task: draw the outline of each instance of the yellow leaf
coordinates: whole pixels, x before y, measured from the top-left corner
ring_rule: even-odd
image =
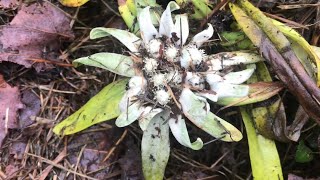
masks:
[[[84,4],[90,0],[60,0],[60,3],[65,6],[70,7],[78,7],[83,5]]]

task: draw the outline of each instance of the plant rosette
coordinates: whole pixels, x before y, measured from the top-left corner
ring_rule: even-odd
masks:
[[[255,63],[252,59],[239,61],[227,61],[223,62],[219,59],[210,58],[200,47],[212,37],[214,31],[212,25],[208,23],[208,28],[197,34],[186,44],[189,32],[188,18],[186,14],[175,15],[174,22],[171,12],[180,8],[175,2],[170,2],[160,18],[159,32],[153,25],[150,15],[149,7],[144,8],[138,16],[141,38],[127,31],[111,28],[94,28],[90,34],[91,40],[112,35],[130,50],[129,56],[112,53],[99,53],[73,61],[74,65],[83,64],[103,68],[125,77],[131,77],[126,87],[126,91],[119,103],[120,114],[116,120],[116,126],[125,127],[137,120],[143,132],[141,148],[143,172],[146,179],[162,179],[170,155],[169,129],[180,144],[197,151],[203,147],[203,141],[198,137],[194,143],[190,141],[185,121],[186,118],[195,125],[219,140],[230,142],[242,140],[242,133],[231,124],[212,113],[208,101],[215,102],[222,98],[239,97],[246,97],[249,92],[249,86],[243,84],[254,72],[255,66],[239,71],[233,72],[235,65]]]

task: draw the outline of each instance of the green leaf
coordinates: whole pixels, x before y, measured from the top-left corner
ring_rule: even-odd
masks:
[[[203,147],[203,143],[201,139],[199,138],[197,138],[197,140],[195,142],[191,143],[188,133],[186,123],[185,125],[185,120],[181,118],[181,115],[178,115],[177,118],[178,119],[172,118],[169,120],[169,125],[172,133],[176,139],[180,144],[190,148],[194,150],[198,150],[202,148]]]
[[[116,38],[132,52],[138,52],[141,42],[140,38],[136,36],[136,35],[127,31],[113,28],[109,28],[99,27],[91,30],[90,35],[90,39],[95,39],[103,37],[110,36],[110,35]]]
[[[242,135],[239,130],[229,123],[210,112],[209,105],[204,98],[200,97],[196,95],[189,89],[185,88],[182,92],[179,100],[181,104],[184,115],[194,124],[198,127],[214,137],[219,139],[223,141],[229,141],[227,142],[235,141],[239,141],[242,139]]]
[[[146,180],[162,180],[164,176],[165,168],[167,164],[169,157],[170,153],[169,130],[169,126],[166,121],[168,120],[170,115],[169,111],[163,111],[155,116],[150,122],[146,131],[144,131],[141,144],[142,162],[143,173]]]
[[[241,107],[240,109],[243,120],[247,133],[248,140],[249,146],[249,150],[251,165],[252,169],[253,179],[265,180],[274,179],[283,180],[281,165],[279,157],[276,146],[273,140],[264,137],[256,132],[252,119],[245,107]]]
[[[303,141],[300,141],[298,146],[297,149],[295,156],[295,161],[301,163],[306,163],[312,161],[314,157],[312,153],[312,150],[308,147],[305,145]]]
[[[82,64],[97,67],[105,69],[122,76],[131,77],[135,75],[135,71],[133,66],[134,64],[133,59],[132,61],[131,57],[113,53],[98,53],[85,57],[79,58],[73,61],[73,65],[78,68],[79,64]]]
[[[125,91],[125,87],[128,80],[124,79],[112,83],[107,86],[101,90],[98,94],[93,97],[83,106],[77,111],[54,127],[53,132],[59,135],[66,135],[73,134],[80,131],[85,129],[95,124],[105,121],[110,120],[118,116],[120,112],[118,105]]]

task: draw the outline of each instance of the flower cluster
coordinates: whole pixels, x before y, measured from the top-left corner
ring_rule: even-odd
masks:
[[[140,11],[138,16],[141,38],[127,31],[111,28],[94,28],[89,35],[91,39],[99,38],[112,35],[130,50],[130,56],[112,53],[97,53],[90,56],[77,59],[73,63],[85,64],[103,68],[120,75],[130,78],[126,86],[126,91],[119,103],[120,114],[116,120],[116,126],[123,127],[137,121],[143,132],[141,147],[144,177],[158,176],[161,180],[170,152],[169,129],[180,144],[195,150],[201,149],[203,145],[202,139],[198,138],[193,142],[190,141],[185,120],[186,118],[198,127],[214,137],[226,141],[238,141],[243,138],[241,132],[229,123],[212,113],[208,102],[216,102],[230,98],[239,98],[247,96],[249,92],[249,86],[243,84],[253,73],[255,69],[254,65],[240,71],[232,72],[240,64],[256,63],[256,59],[247,60],[246,58],[228,58],[222,59],[214,55],[207,55],[201,46],[211,38],[214,31],[211,24],[204,30],[188,41],[189,29],[187,14],[181,14],[175,15],[174,22],[171,12],[180,8],[175,2],[170,2],[161,16],[159,23],[159,31],[154,27],[150,13],[150,7],[146,7]]]
[[[169,119],[165,120],[171,129],[173,134],[180,143],[194,149],[202,148],[202,145],[195,147],[191,144],[189,138],[185,133],[186,131],[184,122],[182,118],[186,117],[199,127],[216,137],[228,141],[234,141],[239,140],[239,132],[231,128],[228,123],[215,116],[209,119],[210,109],[207,99],[214,102],[223,97],[243,97],[248,94],[249,88],[247,85],[239,85],[248,79],[254,71],[254,68],[236,72],[221,71],[229,66],[227,64],[224,68],[223,62],[211,59],[206,54],[200,47],[212,37],[214,31],[212,26],[208,23],[208,28],[197,34],[186,44],[189,33],[188,20],[185,14],[175,16],[175,24],[170,13],[180,7],[172,1],[167,7],[161,17],[159,25],[159,33],[152,23],[149,7],[144,8],[141,12],[138,17],[142,40],[132,34],[128,35],[128,39],[117,38],[132,51],[132,58],[134,62],[132,66],[135,70],[134,76],[129,80],[127,91],[121,101],[120,104],[121,115],[116,119],[116,125],[120,127],[126,126],[137,120],[142,130],[146,130],[151,120],[157,115],[165,111],[169,111],[170,115]],[[204,126],[215,120],[219,126],[228,126],[217,129],[224,129],[223,133],[213,132]],[[202,140],[198,139],[196,144],[202,144]],[[182,138],[180,134],[184,134],[188,138]]]

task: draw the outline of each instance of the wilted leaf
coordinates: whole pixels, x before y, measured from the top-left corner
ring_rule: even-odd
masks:
[[[249,92],[248,96],[244,97],[227,97],[219,98],[218,102],[216,102],[220,105],[223,105],[228,107],[233,106],[238,106],[260,102],[266,100],[275,95],[279,92],[284,88],[283,84],[278,82],[258,82],[260,83],[249,84]]]
[[[282,101],[280,96],[276,94],[273,98],[267,99],[259,103],[254,104],[250,105],[252,114],[256,129],[259,133],[268,138],[286,142],[290,140],[294,141],[298,140],[300,136],[300,132],[304,124],[308,121],[308,117],[301,106],[296,113],[296,117],[290,126],[287,126],[287,122],[285,109]],[[255,73],[251,77],[248,81],[248,83],[254,83],[260,81],[269,82],[269,84],[272,80],[267,67],[262,61],[261,63],[257,63],[257,69]]]
[[[152,179],[159,180],[163,179],[166,166],[169,158],[170,152],[169,130],[169,126],[167,122],[166,122],[169,118],[169,111],[163,111],[154,117],[149,124],[147,130],[143,134],[141,145],[142,160],[142,164],[143,172],[145,179],[150,180]]]
[[[77,7],[81,6],[90,0],[59,0],[62,5],[69,7]]]
[[[240,3],[246,11],[243,10],[237,5],[230,3],[230,8],[237,21],[243,30],[253,43],[255,46],[259,47],[259,51],[265,58],[274,70],[280,80],[287,86],[289,90],[298,100],[310,117],[320,123],[320,107],[317,99],[320,99],[320,91],[312,79],[307,73],[290,47],[290,43],[270,21],[269,19],[265,20],[266,17],[256,8],[247,1],[243,0],[238,3]]]
[[[0,61],[8,61],[23,65],[26,67],[31,67],[33,63],[33,60],[41,59],[56,60],[56,56],[58,55],[59,45],[62,39],[73,39],[73,34],[70,27],[70,19],[60,10],[48,2],[44,2],[42,3],[34,3],[28,6],[24,5],[22,7],[18,12],[18,13],[8,25],[1,27],[0,43],[2,46],[0,49]],[[36,64],[35,67],[38,71],[46,68],[44,64]]]
[[[277,26],[281,32],[297,44],[308,54],[308,58],[310,57],[317,66],[318,71],[317,72],[318,75],[317,78],[318,85],[320,85],[320,58],[316,53],[309,43],[295,30],[292,28],[278,21],[274,20],[272,20],[273,24]],[[301,59],[302,64],[306,64],[308,60],[309,59]],[[306,70],[308,70],[307,68]],[[306,66],[305,67],[306,69]]]
[[[125,87],[128,80],[124,79],[112,83],[107,86],[103,89],[96,95],[89,100],[86,104],[73,114],[67,118],[57,125],[55,127],[53,130],[54,133],[61,135],[66,135],[73,134],[80,131],[85,129],[95,124],[112,119],[116,117],[120,114],[120,110],[118,105],[122,97],[125,92]]]
[[[14,129],[19,127],[17,119],[17,111],[23,107],[23,105],[20,101],[20,96],[19,89],[16,87],[12,87],[8,84],[4,80],[2,75],[0,75],[0,148],[1,146],[3,141],[9,129]]]

